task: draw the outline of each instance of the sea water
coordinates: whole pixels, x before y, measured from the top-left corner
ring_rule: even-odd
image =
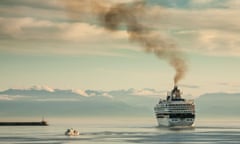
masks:
[[[195,121],[195,128],[178,128],[158,127],[155,118],[150,117],[146,118],[139,117],[135,118],[123,118],[110,117],[106,118],[53,118],[48,120],[50,126],[0,126],[0,144],[31,144],[35,143],[42,144],[46,143],[57,144],[73,144],[77,143],[88,144],[132,144],[136,143],[153,144],[240,144],[240,119],[202,119]],[[65,136],[63,132],[70,128],[76,129],[80,132],[80,136]]]

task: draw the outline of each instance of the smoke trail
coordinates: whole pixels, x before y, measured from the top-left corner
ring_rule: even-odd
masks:
[[[147,52],[151,52],[155,54],[160,58],[168,61],[171,66],[175,69],[176,73],[174,79],[174,84],[177,84],[179,80],[181,80],[185,75],[187,69],[187,65],[180,51],[176,49],[175,44],[171,40],[167,40],[155,34],[153,30],[150,28],[141,24],[140,21],[141,15],[144,15],[150,8],[145,5],[144,1],[140,1],[129,3],[124,3],[112,4],[104,0],[64,0],[64,2],[69,11],[71,12],[74,17],[80,17],[84,14],[86,15],[90,15],[96,18],[101,25],[105,28],[110,31],[117,31],[123,26],[125,27],[129,35],[129,40],[135,42],[139,43]]]

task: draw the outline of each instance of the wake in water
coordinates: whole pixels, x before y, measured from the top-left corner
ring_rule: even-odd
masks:
[[[177,144],[175,143],[182,144],[190,143],[193,144],[205,143],[212,144],[236,144],[240,143],[240,127],[227,126],[223,124],[219,125],[207,125],[203,122],[202,125],[191,128],[176,128],[158,127],[154,126],[152,122],[147,123],[143,124],[129,123],[124,125],[123,123],[117,124],[113,124],[109,123],[100,125],[99,124],[95,125],[91,124],[87,125],[83,123],[80,125],[75,125],[74,128],[79,130],[80,134],[77,136],[71,137],[63,135],[66,128],[71,127],[70,125],[53,125],[46,127],[1,127],[0,132],[0,144],[8,144],[19,143],[23,144],[28,143],[49,143],[58,144],[79,143],[90,144],[94,143],[115,144],[121,144],[125,143],[132,144],[140,143],[145,144]],[[233,125],[237,125],[237,123]]]

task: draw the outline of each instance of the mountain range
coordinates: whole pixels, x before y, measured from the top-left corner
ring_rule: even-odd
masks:
[[[0,115],[5,117],[10,116],[58,116],[154,116],[153,108],[160,98],[165,98],[165,92],[147,88],[143,89],[138,89],[116,90],[111,91],[93,90],[69,90],[53,89],[46,87],[33,87],[26,89],[10,89],[0,92]],[[230,117],[240,116],[239,107],[240,97],[240,93],[206,93],[195,99],[197,116],[232,116]]]

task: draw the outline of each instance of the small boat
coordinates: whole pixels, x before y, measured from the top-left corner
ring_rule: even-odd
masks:
[[[66,136],[78,136],[79,135],[79,131],[75,130],[72,128],[71,129],[67,129],[67,131],[65,133]]]

